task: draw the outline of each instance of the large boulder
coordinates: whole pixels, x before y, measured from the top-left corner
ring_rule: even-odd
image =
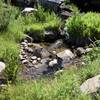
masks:
[[[80,90],[84,93],[88,94],[89,93],[93,93],[98,91],[100,87],[100,75],[98,75],[94,77],[87,80],[80,86]]]
[[[75,55],[70,51],[72,50],[67,49],[57,54],[57,56],[63,60],[63,64],[67,64],[68,63],[73,59],[75,58]]]

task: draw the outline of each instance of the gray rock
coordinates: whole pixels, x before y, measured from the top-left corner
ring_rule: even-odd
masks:
[[[86,50],[82,47],[78,47],[76,52],[78,56],[80,56],[86,53]]]
[[[0,73],[4,70],[6,66],[4,62],[0,61]]]
[[[71,61],[73,61],[71,60],[75,58],[75,55],[68,49],[65,50],[57,54],[57,56],[63,60],[63,64],[69,63]]]
[[[92,93],[97,92],[100,87],[100,75],[98,75],[94,77],[87,80],[80,86],[80,90],[84,93],[89,94],[87,93]]]

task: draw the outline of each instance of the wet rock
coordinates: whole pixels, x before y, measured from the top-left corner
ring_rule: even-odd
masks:
[[[98,75],[94,77],[87,80],[80,86],[80,90],[84,93],[89,94],[87,93],[92,93],[97,92],[100,87],[100,75]]]
[[[57,54],[57,56],[63,60],[63,64],[69,63],[69,62],[75,58],[75,55],[68,49],[65,50]]]
[[[76,52],[78,56],[80,56],[86,53],[86,50],[82,47],[78,47]]]
[[[6,66],[4,62],[0,61],[0,73],[4,70]]]
[[[51,44],[52,45],[48,48],[51,49],[55,49],[59,48],[63,46],[63,40],[61,38],[59,41],[58,39],[55,43]]]

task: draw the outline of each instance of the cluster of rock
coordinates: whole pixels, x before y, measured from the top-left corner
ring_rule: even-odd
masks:
[[[23,40],[25,41],[21,42],[21,50],[20,57],[21,63],[29,70],[24,73],[27,73],[28,71],[28,74],[33,74],[30,76],[33,76],[39,73],[40,75],[46,73],[48,74],[49,72],[51,73],[63,68],[64,66],[64,65],[72,63],[72,62],[75,57],[74,53],[72,53],[72,51],[68,49],[65,49],[61,51],[57,52],[57,49],[63,45],[63,44],[62,40],[58,40],[54,43],[52,44],[46,49],[42,46],[39,44],[28,42],[27,40]]]

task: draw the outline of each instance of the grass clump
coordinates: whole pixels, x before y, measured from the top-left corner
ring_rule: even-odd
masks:
[[[1,41],[0,48],[0,60],[5,62],[6,66],[6,68],[4,74],[5,77],[7,81],[15,82],[13,81],[15,81],[17,76],[17,72],[19,68],[19,62],[18,58],[19,60],[18,54],[19,56],[19,48],[17,44],[13,41],[8,39],[5,39],[5,37],[0,37],[0,43]]]
[[[100,33],[99,35],[100,31],[100,18],[99,20],[100,14],[98,13],[88,12],[88,13],[81,15],[76,15],[72,17],[71,17],[66,21],[66,25],[68,33],[69,33],[70,37],[71,38],[73,43],[77,44],[80,43],[81,40],[83,43],[83,45],[85,41],[86,43],[89,38],[93,39],[95,37],[96,38],[100,38]]]

